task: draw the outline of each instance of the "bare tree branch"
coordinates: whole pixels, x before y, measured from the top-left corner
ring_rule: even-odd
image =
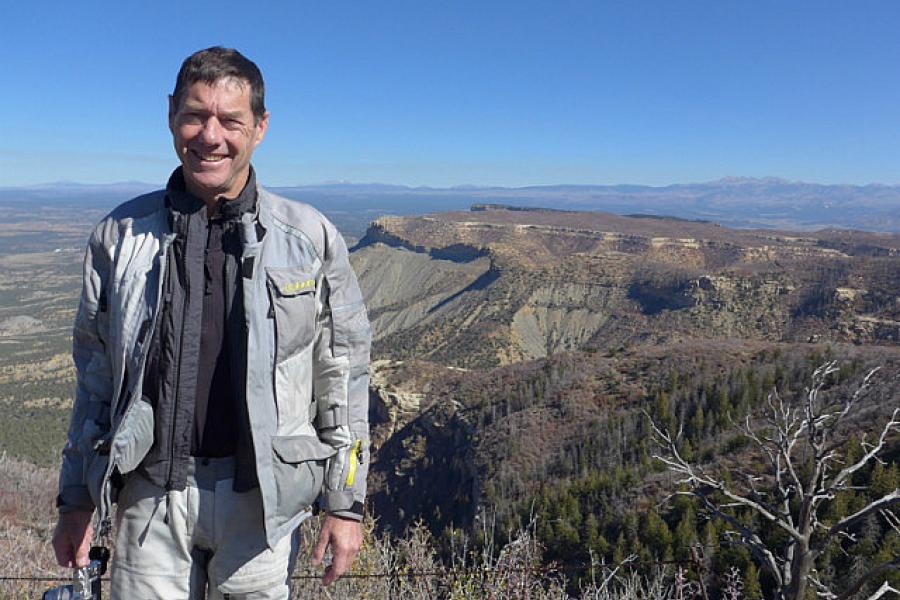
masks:
[[[828,586],[821,582],[816,573],[812,573],[808,576],[810,581],[816,589],[816,593],[817,597],[827,600],[837,600],[837,595],[833,593]]]
[[[890,419],[883,428],[876,444],[872,445],[868,451],[855,463],[845,468],[838,473],[832,481],[831,488],[834,489],[845,481],[854,473],[863,467],[877,455],[883,448],[888,435],[892,430],[900,428],[900,408],[895,408]]]
[[[880,575],[897,569],[900,565],[900,557],[894,558],[894,560],[880,564],[871,568],[861,576],[850,586],[838,596],[838,600],[848,600],[854,596],[869,580]]]
[[[880,511],[896,504],[900,503],[900,488],[895,490],[879,499],[872,502],[852,515],[846,516],[830,527],[826,533],[827,536],[832,536],[850,527],[872,513]]]
[[[893,588],[886,580],[875,593],[866,600],[877,600],[882,597],[888,592],[892,592],[900,597],[900,590]]]
[[[793,404],[774,390],[766,396],[766,404],[758,427],[748,414],[740,424],[732,422],[766,459],[766,474],[744,470],[737,471],[743,484],[737,487],[727,479],[705,470],[685,459],[678,450],[679,434],[674,436],[646,413],[658,451],[653,456],[679,477],[678,484],[687,486],[690,494],[698,498],[709,513],[725,521],[733,530],[727,533],[737,537],[775,581],[777,597],[786,600],[802,600],[808,585],[813,585],[819,597],[831,600],[849,599],[874,577],[900,565],[900,558],[873,567],[837,595],[815,572],[816,560],[835,538],[856,541],[852,529],[870,515],[881,514],[892,528],[900,534],[900,519],[890,508],[900,502],[900,489],[896,489],[830,525],[821,522],[819,511],[840,492],[856,489],[851,483],[854,474],[878,459],[892,433],[900,428],[900,407],[894,408],[888,421],[880,428],[874,442],[867,442],[863,433],[859,445],[863,455],[848,462],[844,422],[855,418],[878,370],[870,369],[851,395],[836,399],[826,389],[830,376],[840,370],[834,360],[817,367],[800,401]],[[768,545],[754,527],[746,524],[731,512],[731,508],[740,508],[781,529],[789,537],[778,547]],[[771,492],[760,489],[759,481],[771,481]],[[894,589],[882,587],[881,595]]]
[[[892,510],[886,509],[882,509],[880,513],[888,524],[896,533],[900,534],[900,519]]]

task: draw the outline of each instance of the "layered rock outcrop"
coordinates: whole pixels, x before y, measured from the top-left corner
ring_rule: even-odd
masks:
[[[493,209],[434,214],[422,217],[385,217],[374,222],[352,256],[371,310],[379,355],[396,359],[427,358],[462,367],[498,365],[547,356],[560,351],[695,338],[744,338],[774,341],[823,340],[898,344],[900,313],[900,235],[825,230],[816,234],[730,229],[713,223],[657,218],[632,218],[602,213]]]

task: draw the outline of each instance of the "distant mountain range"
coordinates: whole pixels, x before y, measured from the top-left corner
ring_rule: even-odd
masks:
[[[345,223],[351,235],[361,236],[367,222],[383,214],[423,214],[429,212],[464,209],[479,203],[551,208],[566,210],[601,210],[621,214],[664,215],[713,221],[733,227],[745,227],[811,230],[830,228],[843,228],[900,232],[900,186],[879,185],[828,185],[790,181],[777,178],[728,177],[714,182],[680,184],[658,187],[638,185],[556,185],[513,188],[464,186],[448,188],[408,187],[399,185],[338,183],[272,188],[275,192],[311,203],[329,214],[350,213],[355,220]],[[74,200],[94,206],[111,206],[127,198],[160,187],[154,184],[127,182],[104,185],[61,183],[24,187],[0,187],[0,201],[38,201],[49,202]]]

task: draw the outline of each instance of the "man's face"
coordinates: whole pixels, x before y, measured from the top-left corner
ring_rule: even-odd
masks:
[[[208,203],[221,195],[233,198],[241,192],[249,174],[249,167],[253,150],[262,141],[268,126],[268,112],[257,122],[250,107],[250,84],[230,77],[211,84],[199,81],[188,86],[179,107],[174,105],[174,99],[170,96],[169,121],[175,149],[182,164],[187,190]]]

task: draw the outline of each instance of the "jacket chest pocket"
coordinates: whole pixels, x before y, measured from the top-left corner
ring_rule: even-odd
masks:
[[[295,267],[289,268],[266,268],[267,283],[271,305],[270,314],[275,319],[276,355],[277,364],[301,351],[312,343],[315,332],[315,320],[316,304],[315,300],[316,280],[313,272]]]

